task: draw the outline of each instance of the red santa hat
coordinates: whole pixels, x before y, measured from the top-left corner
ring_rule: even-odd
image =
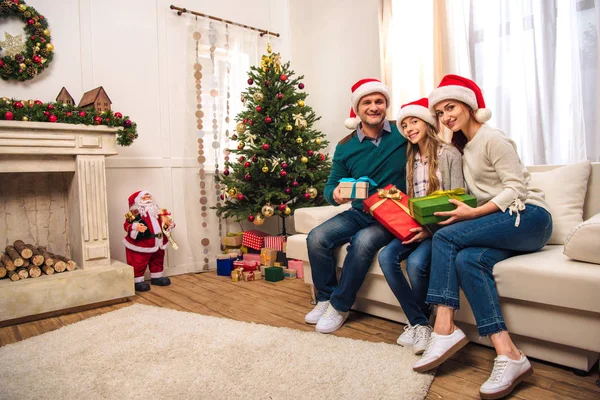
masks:
[[[443,77],[437,88],[433,90],[429,97],[429,102],[430,108],[433,112],[433,107],[441,101],[450,99],[460,101],[470,106],[475,112],[475,119],[481,123],[488,121],[492,114],[490,110],[486,108],[485,102],[480,88],[474,81],[457,75],[450,74]]]
[[[421,99],[402,105],[400,110],[396,119],[396,124],[401,133],[404,133],[403,129],[401,125],[402,120],[408,117],[415,117],[419,118],[437,129],[437,120],[434,114],[430,111],[428,106],[429,104],[427,98],[421,98]]]
[[[350,117],[344,121],[347,129],[357,129],[360,120],[356,115],[358,108],[358,104],[361,98],[372,93],[381,93],[386,99],[388,106],[390,102],[390,95],[388,87],[379,80],[372,78],[358,80],[351,88],[352,92],[351,99],[352,108],[350,112]]]
[[[149,194],[149,192],[145,190],[135,192],[129,196],[128,201],[130,209],[133,209],[138,207],[140,203],[141,199],[145,194]]]

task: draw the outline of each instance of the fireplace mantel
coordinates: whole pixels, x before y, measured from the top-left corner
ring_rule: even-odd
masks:
[[[108,127],[36,122],[0,121],[0,173],[18,174],[39,172],[46,173],[68,173],[66,226],[70,256],[79,266],[75,271],[12,282],[6,280],[0,281],[0,322],[13,319],[118,299],[134,295],[132,267],[110,258],[106,188],[105,157],[117,154],[116,135],[117,129]],[[11,236],[8,231],[7,243],[24,238]],[[5,243],[0,243],[2,250]]]

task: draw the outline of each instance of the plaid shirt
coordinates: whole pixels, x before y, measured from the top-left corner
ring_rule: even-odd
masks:
[[[421,161],[420,153],[416,153],[413,169],[413,179],[414,197],[421,197],[426,196],[429,182],[428,165],[428,157]],[[438,167],[436,171],[437,177],[441,185],[442,177]],[[438,157],[440,156],[444,146],[440,146],[438,153]]]

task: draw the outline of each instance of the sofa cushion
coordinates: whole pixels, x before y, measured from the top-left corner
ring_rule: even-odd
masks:
[[[537,172],[531,173],[531,186],[542,189],[545,193],[545,198],[553,218],[553,232],[548,244],[564,244],[568,233],[577,225],[583,221],[583,206],[588,184],[588,181],[591,169],[591,163],[588,161],[568,165],[545,172]]]
[[[351,207],[351,203],[338,206],[323,206],[297,209],[294,214],[294,228],[297,233],[308,233],[315,227],[321,224],[327,220]]]
[[[571,231],[567,237],[564,248],[564,254],[573,259],[591,263],[600,264],[600,251],[598,247],[600,244],[600,212],[594,216],[578,225]]]
[[[600,269],[597,265],[576,261],[562,254],[564,247],[559,245],[545,247],[538,252],[512,257],[495,265],[493,272],[500,298],[509,298],[599,313],[600,311]]]

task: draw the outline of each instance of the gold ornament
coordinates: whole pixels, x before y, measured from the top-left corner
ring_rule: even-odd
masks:
[[[255,94],[254,92],[253,98],[255,102],[262,102],[264,99],[264,95],[260,92],[256,92]]]
[[[285,128],[286,131],[292,131],[293,127],[292,125],[288,124],[287,124]]]
[[[267,46],[266,50],[268,54],[271,54],[272,52],[272,47],[269,41],[267,44]]]
[[[320,140],[322,139],[318,138],[316,139],[315,140],[315,144],[320,145],[322,141]]]
[[[307,190],[307,193],[309,193],[311,199],[313,199],[317,197],[318,193],[317,189],[313,187],[309,187]]]
[[[256,226],[263,225],[265,221],[265,219],[262,215],[258,214],[257,214],[253,222]]]
[[[304,107],[305,103],[303,100],[298,100],[297,104],[299,105],[297,106]]]
[[[292,211],[290,207],[286,206],[285,211],[284,209],[284,214],[286,215],[290,215]]]
[[[22,63],[20,64],[19,65],[20,69],[25,70],[27,67],[27,65],[23,63]]]
[[[270,203],[267,203],[267,204],[263,206],[261,210],[262,214],[266,217],[270,217],[274,214],[274,210]]]
[[[52,50],[53,52],[54,48],[53,44],[49,43],[46,44],[46,49],[51,52]]]
[[[307,163],[308,162],[308,158],[305,156],[304,155],[301,159],[302,164],[303,163]]]
[[[242,122],[238,122],[236,125],[236,132],[239,134],[243,134],[246,130],[246,125]]]
[[[301,137],[299,137],[296,139],[296,143],[298,144],[301,144],[303,141]]]
[[[268,173],[269,171],[269,169],[266,165],[262,167],[262,172],[264,173]]]
[[[5,32],[5,41],[0,41],[0,45],[4,50],[4,56],[8,56],[12,57],[24,51],[25,47],[25,43],[23,41],[23,35],[21,34],[14,36],[10,35],[9,33]]]
[[[25,116],[23,117],[22,118],[23,121],[27,121],[30,119],[26,116]]]
[[[46,36],[50,36],[50,33],[49,29],[44,29],[46,30],[43,30],[44,35]]]
[[[236,188],[231,188],[228,190],[228,194],[232,197],[236,196],[237,194],[238,193]]]
[[[292,114],[292,116],[295,122],[295,126],[301,129],[303,129],[307,128],[307,122],[303,115],[301,114]]]
[[[19,8],[21,11],[25,11],[27,8],[27,6],[23,4],[22,3],[19,7]]]

